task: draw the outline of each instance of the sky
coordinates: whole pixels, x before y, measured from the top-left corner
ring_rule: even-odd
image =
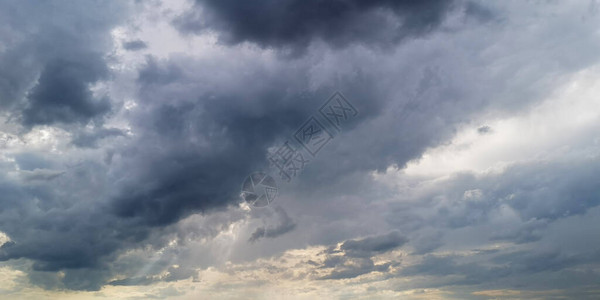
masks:
[[[357,0],[282,0],[64,1],[7,0],[0,2],[0,299],[600,299],[600,91],[600,5],[597,1]]]

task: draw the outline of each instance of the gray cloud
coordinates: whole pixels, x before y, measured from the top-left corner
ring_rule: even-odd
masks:
[[[443,239],[443,235],[439,230],[433,234],[429,234],[421,237],[414,243],[415,254],[426,254],[431,252],[435,250],[444,245]]]
[[[489,126],[485,125],[483,126],[482,126],[478,128],[477,127],[477,132],[480,134],[487,134],[491,132],[492,130],[493,129]]]
[[[110,109],[110,103],[108,99],[94,99],[88,85],[102,78],[106,78],[107,70],[104,62],[96,55],[91,55],[79,61],[73,61],[69,59],[59,59],[49,62],[44,68],[37,84],[30,93],[28,105],[23,112],[23,121],[25,126],[31,126],[43,124],[66,123],[78,123],[85,124],[96,117],[106,114]]]
[[[328,274],[318,278],[322,280],[333,279],[333,280],[354,278],[364,274],[375,272],[388,272],[391,265],[398,265],[397,261],[391,261],[380,264],[375,264],[372,259],[374,256],[391,251],[403,246],[409,240],[397,232],[392,232],[382,235],[371,236],[361,239],[343,241],[339,248],[335,245],[329,247],[323,254],[326,254],[326,258],[317,268],[332,269]]]
[[[296,228],[296,224],[280,206],[275,206],[275,211],[278,217],[278,222],[275,226],[259,227],[252,233],[248,241],[253,243],[257,241],[262,238],[275,238],[291,231]]]
[[[55,179],[56,178],[64,174],[66,172],[62,171],[55,170],[41,169],[36,169],[32,171],[26,170],[21,171],[20,174],[26,181],[49,180]]]
[[[442,286],[469,286],[484,285],[486,289],[506,288],[511,289],[521,289],[525,283],[529,289],[576,289],[574,285],[585,285],[598,279],[598,275],[584,270],[577,270],[576,266],[584,266],[588,263],[598,261],[598,253],[588,253],[584,255],[568,255],[550,251],[518,251],[492,255],[488,254],[476,255],[470,257],[457,255],[447,256],[425,255],[419,263],[399,269],[398,276],[433,276],[437,279],[419,288],[436,288]],[[586,273],[591,277],[581,280]],[[569,280],[570,275],[573,280]]]
[[[333,93],[331,89],[322,88],[312,91],[308,89],[308,80],[304,75],[305,67],[297,68],[280,64],[281,69],[271,71],[254,64],[247,67],[252,74],[240,72],[235,66],[221,65],[220,70],[230,68],[226,82],[218,77],[211,79],[204,73],[193,73],[196,68],[216,68],[213,61],[195,61],[183,57],[163,62],[150,57],[146,65],[140,70],[138,79],[141,103],[145,108],[132,116],[133,131],[139,136],[130,147],[123,149],[120,154],[127,159],[128,167],[122,166],[122,181],[113,200],[113,210],[116,215],[126,218],[138,218],[149,224],[158,225],[170,224],[191,213],[225,206],[239,200],[237,190],[244,177],[255,170],[266,166],[266,150],[294,130]],[[382,103],[376,100],[355,103],[366,118],[377,111]],[[181,86],[183,82],[197,83],[207,80],[224,89],[205,88],[203,84],[192,84]],[[367,94],[374,89],[367,83],[357,89],[357,95]],[[344,86],[353,86],[361,78],[350,78],[343,81]],[[144,146],[148,144],[161,144],[161,150]],[[263,82],[260,86],[252,84],[259,75]],[[145,189],[138,188],[143,180]],[[154,161],[149,166],[146,161]]]
[[[122,21],[129,10],[129,3],[82,1],[76,3],[7,1],[0,4],[2,47],[0,55],[0,106],[9,117],[10,126],[23,124],[22,133],[37,125],[59,126],[67,130],[87,125],[91,122],[101,125],[112,108],[111,101],[103,91],[92,91],[93,85],[111,79],[106,57],[112,46],[110,30]],[[29,273],[32,283],[49,288],[85,289],[98,290],[110,275],[105,259],[122,246],[128,234],[121,231],[111,237],[103,233],[117,229],[123,225],[102,213],[101,202],[106,189],[105,183],[95,182],[105,176],[106,169],[88,161],[79,163],[79,167],[67,170],[66,159],[47,153],[37,153],[32,150],[13,154],[24,184],[5,176],[0,177],[0,189],[3,193],[0,211],[0,229],[11,237],[13,242],[4,245],[0,251],[0,261],[22,258],[30,259],[33,263],[22,271]],[[57,270],[65,270],[64,276],[59,278],[54,276]],[[12,165],[3,166],[4,170],[11,171]],[[139,232],[148,232],[138,228],[131,230]],[[76,154],[69,157],[77,160]]]
[[[38,3],[34,2],[23,3],[16,1],[8,1],[2,4],[3,35],[7,37],[4,51],[0,58],[1,71],[0,76],[0,105],[9,110],[27,127],[38,125],[61,123],[62,124],[85,124],[90,121],[97,120],[110,111],[111,107],[110,102],[106,97],[93,95],[89,86],[99,81],[108,79],[108,71],[104,58],[105,53],[111,47],[109,30],[120,21],[127,10],[127,4],[109,3],[104,4],[79,2],[75,4],[63,5],[59,3],[49,2]]]
[[[391,262],[375,265],[371,259],[367,258],[354,259],[346,259],[344,262],[352,261],[349,265],[339,265],[328,274],[318,279],[325,280],[329,279],[334,280],[355,278],[361,275],[367,274],[373,272],[387,272],[389,268],[392,263]]]
[[[358,240],[352,240],[346,241],[339,247],[347,256],[354,257],[367,257],[386,252],[404,245],[409,240],[398,232],[391,232],[391,233],[384,235],[366,238]]]
[[[475,263],[457,263],[455,257],[441,257],[430,255],[426,255],[421,263],[412,266],[404,267],[400,272],[401,275],[408,276],[430,275],[437,276],[448,276],[455,275],[459,278],[452,278],[448,281],[441,283],[444,285],[466,285],[483,283],[492,279],[502,278],[510,275],[512,271],[503,267],[485,267]]]
[[[125,134],[122,130],[115,128],[97,128],[93,130],[83,130],[76,133],[71,142],[75,146],[83,148],[93,148],[98,146],[98,141],[107,138],[112,137],[125,136]]]
[[[223,40],[229,43],[237,43],[245,41],[254,42],[262,46],[290,46],[297,49],[305,46],[315,39],[321,39],[333,45],[340,46],[355,42],[358,43],[386,45],[395,43],[407,37],[416,36],[426,33],[438,27],[452,6],[453,1],[414,1],[410,0],[396,1],[381,0],[375,1],[365,1],[361,0],[345,1],[338,0],[325,2],[315,0],[305,1],[289,0],[273,2],[263,1],[252,3],[241,3],[230,1],[199,0],[197,9],[175,20],[175,24],[184,32],[199,32],[207,30],[218,30]]]
[[[144,41],[140,40],[131,40],[133,41],[128,41],[123,43],[123,48],[130,51],[136,51],[141,50],[147,48],[147,44]]]
[[[129,278],[116,280],[109,282],[110,285],[119,286],[130,286],[145,285],[149,285],[158,281],[155,279],[151,277],[136,277],[134,278]]]

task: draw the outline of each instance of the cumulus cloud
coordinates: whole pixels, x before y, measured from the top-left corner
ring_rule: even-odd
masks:
[[[22,3],[15,1],[9,1],[3,4],[2,17],[5,29],[3,35],[7,37],[5,48],[0,59],[3,71],[0,91],[2,107],[10,110],[28,127],[39,125],[60,123],[65,124],[77,123],[83,124],[101,117],[111,110],[111,103],[105,96],[93,94],[90,88],[93,83],[109,78],[104,56],[111,46],[109,30],[120,21],[127,10],[127,5],[115,4],[101,5],[97,3],[81,3],[65,5],[53,2],[41,3]]]
[[[72,61],[64,59],[58,59],[47,64],[41,74],[37,84],[30,93],[27,106],[23,112],[23,119],[24,125],[29,126],[44,124],[65,123],[80,123],[85,124],[96,117],[106,114],[110,109],[110,103],[107,98],[97,100],[93,98],[92,93],[89,89],[90,84],[99,80],[107,75],[106,66],[98,56],[83,57],[81,61]]]

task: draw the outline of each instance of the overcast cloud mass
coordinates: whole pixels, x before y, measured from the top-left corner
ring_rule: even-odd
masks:
[[[0,2],[0,299],[600,299],[600,4],[595,1],[280,0],[64,1],[7,0]],[[253,171],[271,174],[278,191],[271,205],[258,208],[244,201],[243,182]],[[309,160],[288,182],[273,166],[271,158],[286,141]],[[328,133],[324,146],[312,155],[297,140],[309,122],[319,122]],[[336,118],[327,120],[327,103],[350,104]]]

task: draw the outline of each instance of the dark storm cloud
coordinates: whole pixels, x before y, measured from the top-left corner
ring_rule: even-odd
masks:
[[[3,28],[3,45],[5,49],[0,56],[0,106],[10,111],[27,127],[54,123],[69,124],[75,123],[82,124],[101,117],[111,110],[110,100],[102,96],[95,97],[89,89],[92,84],[108,78],[108,70],[103,56],[111,49],[110,29],[117,24],[126,12],[125,3],[100,3],[92,1],[83,1],[69,4],[52,1],[34,2],[4,1],[0,10],[1,21]]]
[[[102,193],[101,188],[96,187],[92,194],[64,183],[70,180],[76,185],[92,188],[88,181],[100,174],[72,174],[66,173],[64,181],[60,178],[55,179],[45,187],[38,186],[14,190],[0,189],[5,194],[12,193],[2,201],[3,206],[12,208],[1,210],[1,225],[3,231],[10,236],[13,241],[5,244],[0,248],[0,261],[23,258],[30,259],[34,263],[29,267],[21,270],[30,275],[30,279],[33,284],[40,284],[53,289],[98,290],[114,277],[116,270],[113,264],[119,251],[124,249],[135,248],[141,244],[159,247],[168,241],[159,238],[153,238],[149,228],[121,220],[103,212],[102,204],[89,201],[96,195]],[[68,190],[77,198],[55,191],[57,187]],[[60,270],[65,276],[53,279]],[[129,267],[134,271],[141,266],[136,264]],[[43,199],[43,203],[35,203],[37,199]],[[37,214],[30,213],[35,209],[40,210]],[[62,206],[68,208],[64,210],[55,209]],[[178,273],[172,276],[184,276]]]
[[[315,160],[294,183],[299,191],[298,199],[304,199],[307,191],[326,190],[332,194],[339,194],[346,186],[331,186],[332,182],[346,180],[351,176],[364,181],[364,173],[375,169],[383,170],[392,164],[403,166],[412,159],[418,158],[426,148],[437,145],[454,135],[458,125],[469,120],[479,111],[491,106],[511,110],[532,104],[528,102],[513,103],[495,95],[482,98],[469,92],[463,80],[479,82],[481,86],[493,87],[490,93],[503,91],[505,78],[497,78],[499,73],[461,73],[468,80],[450,71],[461,72],[448,66],[431,67],[428,62],[438,56],[391,57],[362,57],[363,52],[340,52],[339,57],[349,68],[312,69],[314,61],[307,57],[290,62],[266,59],[253,54],[223,50],[227,55],[216,54],[211,59],[195,58],[180,54],[161,60],[150,56],[139,72],[139,109],[131,111],[129,115],[135,138],[125,147],[116,150],[114,157],[120,162],[112,169],[117,181],[111,192],[110,210],[116,216],[147,226],[159,227],[172,224],[191,214],[224,208],[239,201],[239,185],[250,172],[265,168],[267,148],[277,145],[292,134],[336,90],[341,90],[361,113]],[[439,207],[440,220],[454,229],[484,221],[488,210],[494,203],[467,201],[456,208]],[[335,77],[335,81],[316,82],[309,75],[318,71]],[[371,67],[374,60],[384,59],[383,65],[398,61],[408,61],[388,69]],[[461,61],[468,65],[486,65],[485,61]],[[317,50],[319,65],[328,65],[333,63],[320,57]],[[394,214],[394,222],[403,222],[412,216],[400,219]],[[414,60],[424,66],[411,68]],[[229,59],[232,54],[243,56],[236,60]],[[536,95],[528,100],[534,102],[543,95]],[[539,76],[524,79],[538,82]],[[462,197],[465,189],[452,196]],[[347,218],[344,214],[327,218]]]
[[[243,2],[227,0],[197,0],[198,8],[176,20],[175,24],[184,32],[198,32],[208,30],[217,30],[226,42],[235,43],[246,41],[254,42],[262,46],[282,46],[303,47],[315,39],[321,39],[333,45],[340,46],[353,42],[380,45],[393,44],[407,37],[420,35],[437,28],[453,5],[453,1],[429,0],[425,1],[403,0],[378,0],[374,1],[364,0],[335,0],[331,1],[313,0],[256,1],[250,2]]]
[[[137,218],[151,225],[163,225],[172,223],[191,213],[224,207],[239,200],[239,185],[247,175],[266,166],[266,152],[268,148],[292,133],[334,93],[329,87],[310,91],[304,67],[283,66],[281,70],[266,70],[261,66],[248,66],[247,72],[228,68],[227,81],[222,81],[218,75],[210,87],[204,87],[204,82],[211,79],[205,75],[211,72],[223,72],[224,66],[213,66],[214,62],[206,61],[196,61],[183,57],[178,59],[163,61],[148,57],[147,64],[139,71],[140,103],[145,108],[132,116],[134,129],[140,135],[135,144],[119,153],[128,159],[123,167],[123,177],[113,201],[113,210],[116,215],[125,218]],[[353,86],[357,96],[370,94],[376,95],[374,83],[361,77],[342,79],[343,86]],[[365,119],[377,112],[382,104],[382,100],[356,102]],[[194,74],[195,68],[209,68],[206,73]]]
[[[95,186],[89,181],[101,174],[102,167],[95,166],[98,172],[88,168],[66,172],[47,183],[41,181],[34,185],[20,185],[3,176],[0,180],[0,190],[3,195],[0,202],[0,228],[11,237],[12,242],[3,245],[0,249],[0,261],[21,258],[28,258],[34,262],[28,271],[42,282],[48,281],[54,271],[65,270],[66,275],[60,282],[69,288],[86,289],[96,289],[103,284],[103,278],[110,275],[103,260],[121,246],[135,240],[136,232],[147,233],[139,228],[127,229],[116,219],[110,219],[102,213],[96,197],[102,194],[103,185]],[[82,277],[71,274],[72,273],[86,273],[89,280],[70,285],[70,279],[76,280]],[[126,229],[114,231],[118,228]]]
[[[9,122],[19,120],[26,130],[36,125],[57,125],[69,129],[95,121],[102,124],[102,119],[111,109],[110,100],[102,94],[96,95],[90,90],[93,85],[111,77],[104,58],[112,48],[110,30],[120,22],[128,11],[127,2],[80,1],[67,3],[56,1],[3,1],[0,5],[0,21],[2,28],[2,51],[0,55],[0,107],[12,116]],[[116,250],[148,237],[148,229],[127,226],[104,212],[101,203],[108,188],[105,184],[106,168],[86,161],[66,170],[61,157],[26,151],[13,155],[20,171],[17,179],[4,176],[4,169],[0,178],[0,229],[11,237],[12,242],[4,245],[0,250],[0,261],[24,258],[32,261],[31,266],[24,269],[32,283],[48,288],[97,290],[113,275],[107,263]],[[94,138],[80,136],[75,142],[92,143]],[[64,270],[64,276],[57,276],[58,270]]]
[[[43,181],[35,185],[19,185],[3,176],[0,188],[3,194],[0,212],[2,231],[9,235],[13,242],[2,247],[0,253],[0,261],[18,258],[28,258],[34,261],[33,269],[40,271],[55,271],[66,269],[96,268],[100,270],[105,269],[104,259],[108,258],[114,251],[128,244],[131,245],[148,237],[148,229],[132,226],[106,214],[98,197],[105,193],[106,186],[102,174],[105,170],[102,165],[87,165],[66,171],[60,176],[45,184]]]
[[[45,65],[37,84],[30,93],[27,106],[23,112],[23,124],[27,126],[60,123],[77,123],[84,124],[98,116],[102,116],[110,110],[110,101],[105,98],[95,99],[89,89],[89,85],[107,76],[108,71],[104,62],[98,54],[89,54],[77,61],[66,58],[59,58],[49,62]]]
[[[292,80],[301,77],[302,70],[286,75],[287,68],[280,72],[268,72],[252,67],[253,75],[243,75],[235,81],[218,82],[214,89],[204,90],[202,84],[204,77],[195,78],[190,76],[194,61],[182,60],[180,64],[159,62],[150,60],[147,67],[142,69],[139,77],[141,109],[131,112],[131,123],[134,136],[115,149],[111,165],[81,162],[48,184],[29,187],[7,184],[2,206],[4,209],[0,228],[15,242],[3,248],[0,254],[1,261],[26,257],[34,261],[32,268],[40,282],[51,282],[52,273],[61,270],[67,274],[66,278],[82,278],[68,274],[85,271],[95,280],[76,282],[61,281],[57,288],[71,287],[79,289],[95,290],[112,278],[114,257],[121,251],[149,243],[159,247],[165,243],[160,237],[152,237],[152,232],[162,232],[161,228],[191,214],[222,208],[239,200],[238,196],[240,183],[247,174],[256,170],[265,159],[265,149],[282,136],[290,132],[330,95],[330,90],[306,93],[307,80]],[[117,132],[95,129],[74,134],[73,143],[83,146],[92,146],[97,139]],[[32,170],[43,168],[52,169],[52,162],[35,155],[31,157],[22,156],[16,159],[18,164]],[[289,218],[283,218],[283,226],[273,231],[267,229],[264,235],[273,236],[294,228]],[[264,85],[256,86],[256,73],[262,76]],[[117,284],[131,283],[133,277]],[[365,113],[375,109],[363,106]],[[35,213],[40,206],[44,211]]]
[[[111,109],[110,99],[101,94],[95,95],[90,88],[95,84],[111,77],[105,58],[112,46],[111,29],[119,23],[128,12],[128,4],[124,2],[77,1],[68,3],[57,1],[9,1],[0,3],[0,21],[2,29],[2,51],[0,55],[0,107],[12,116],[9,122],[20,121],[26,130],[36,125],[59,125],[67,129],[88,124],[91,120],[102,124],[102,119]],[[146,229],[128,227],[103,212],[100,203],[107,188],[103,180],[106,170],[101,166],[83,161],[76,167],[65,170],[61,157],[27,151],[14,154],[21,181],[4,176],[0,176],[0,229],[11,237],[12,242],[4,245],[0,250],[0,261],[24,258],[32,260],[32,267],[22,270],[29,274],[31,282],[49,288],[98,290],[111,274],[105,262],[112,253],[126,244],[148,234]],[[55,277],[58,270],[64,270],[64,277]]]

